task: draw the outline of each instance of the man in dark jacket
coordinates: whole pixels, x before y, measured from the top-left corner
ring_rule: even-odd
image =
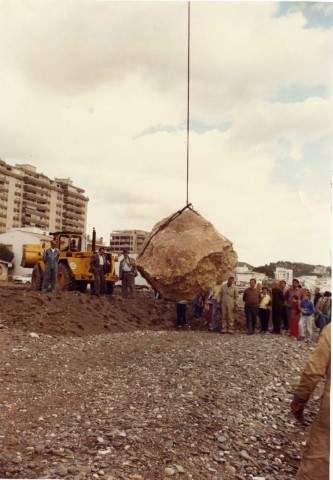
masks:
[[[105,275],[107,266],[107,262],[104,248],[100,246],[98,252],[94,252],[91,258],[90,263],[90,272],[94,274],[94,289],[92,293],[94,295],[99,296],[105,292]]]
[[[256,278],[251,278],[250,281],[250,286],[244,291],[243,296],[244,305],[246,321],[247,322],[248,334],[251,335],[255,333],[255,330],[258,313],[258,308],[260,300],[260,292],[256,285]]]
[[[285,302],[285,296],[280,284],[275,280],[272,285],[272,289],[271,293],[272,299],[272,312],[273,334],[281,334],[281,325],[283,317],[283,309]]]
[[[51,292],[54,293],[56,292],[56,286],[58,271],[58,264],[60,252],[56,247],[56,241],[52,240],[50,248],[44,250],[43,255],[43,260],[45,265],[45,269],[43,274],[42,291],[43,293],[47,293],[49,282],[51,279]]]
[[[129,252],[126,248],[123,251],[123,258],[120,262],[119,269],[119,278],[122,282],[122,294],[125,299],[128,295],[128,289],[130,290],[131,298],[135,298],[135,276],[137,276],[137,270],[134,258],[129,257]]]

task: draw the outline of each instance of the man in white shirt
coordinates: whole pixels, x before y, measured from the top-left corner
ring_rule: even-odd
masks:
[[[105,292],[105,281],[106,265],[107,265],[104,247],[100,247],[99,250],[92,255],[90,263],[90,270],[94,275],[94,288],[93,295],[99,296]]]
[[[135,276],[137,276],[137,270],[134,258],[129,257],[129,253],[128,249],[123,249],[123,258],[120,262],[119,269],[119,278],[122,282],[122,294],[125,299],[128,295],[128,289],[130,292],[131,298],[135,298]]]

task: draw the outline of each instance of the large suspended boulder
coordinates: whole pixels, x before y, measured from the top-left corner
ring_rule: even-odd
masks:
[[[237,256],[230,241],[214,229],[212,224],[192,209],[187,207],[175,215],[167,218],[156,224],[143,246],[142,252],[137,259],[137,267],[141,274],[164,298],[172,301],[187,300],[192,300],[200,288],[207,290],[227,279],[235,270],[237,262]]]

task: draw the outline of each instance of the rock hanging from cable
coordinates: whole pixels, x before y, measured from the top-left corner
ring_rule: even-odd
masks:
[[[207,290],[227,279],[229,275],[234,274],[237,263],[237,255],[231,242],[217,231],[212,224],[191,208],[186,207],[181,211],[157,223],[143,245],[142,251],[137,260],[137,267],[141,274],[153,288],[157,290],[164,299],[173,301],[186,300],[191,301],[201,288]]]

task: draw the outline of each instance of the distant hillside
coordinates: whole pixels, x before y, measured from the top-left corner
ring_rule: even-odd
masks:
[[[322,277],[331,276],[331,267],[327,267],[320,265],[314,265],[302,263],[285,261],[280,261],[276,262],[272,262],[263,266],[253,268],[253,271],[264,273],[269,277],[274,278],[274,273],[277,267],[279,267],[293,270],[293,277],[296,278],[300,276],[308,276],[315,275],[319,278]]]
[[[251,265],[245,262],[238,262],[237,265],[239,267],[247,267],[249,271],[252,271],[254,267]]]

